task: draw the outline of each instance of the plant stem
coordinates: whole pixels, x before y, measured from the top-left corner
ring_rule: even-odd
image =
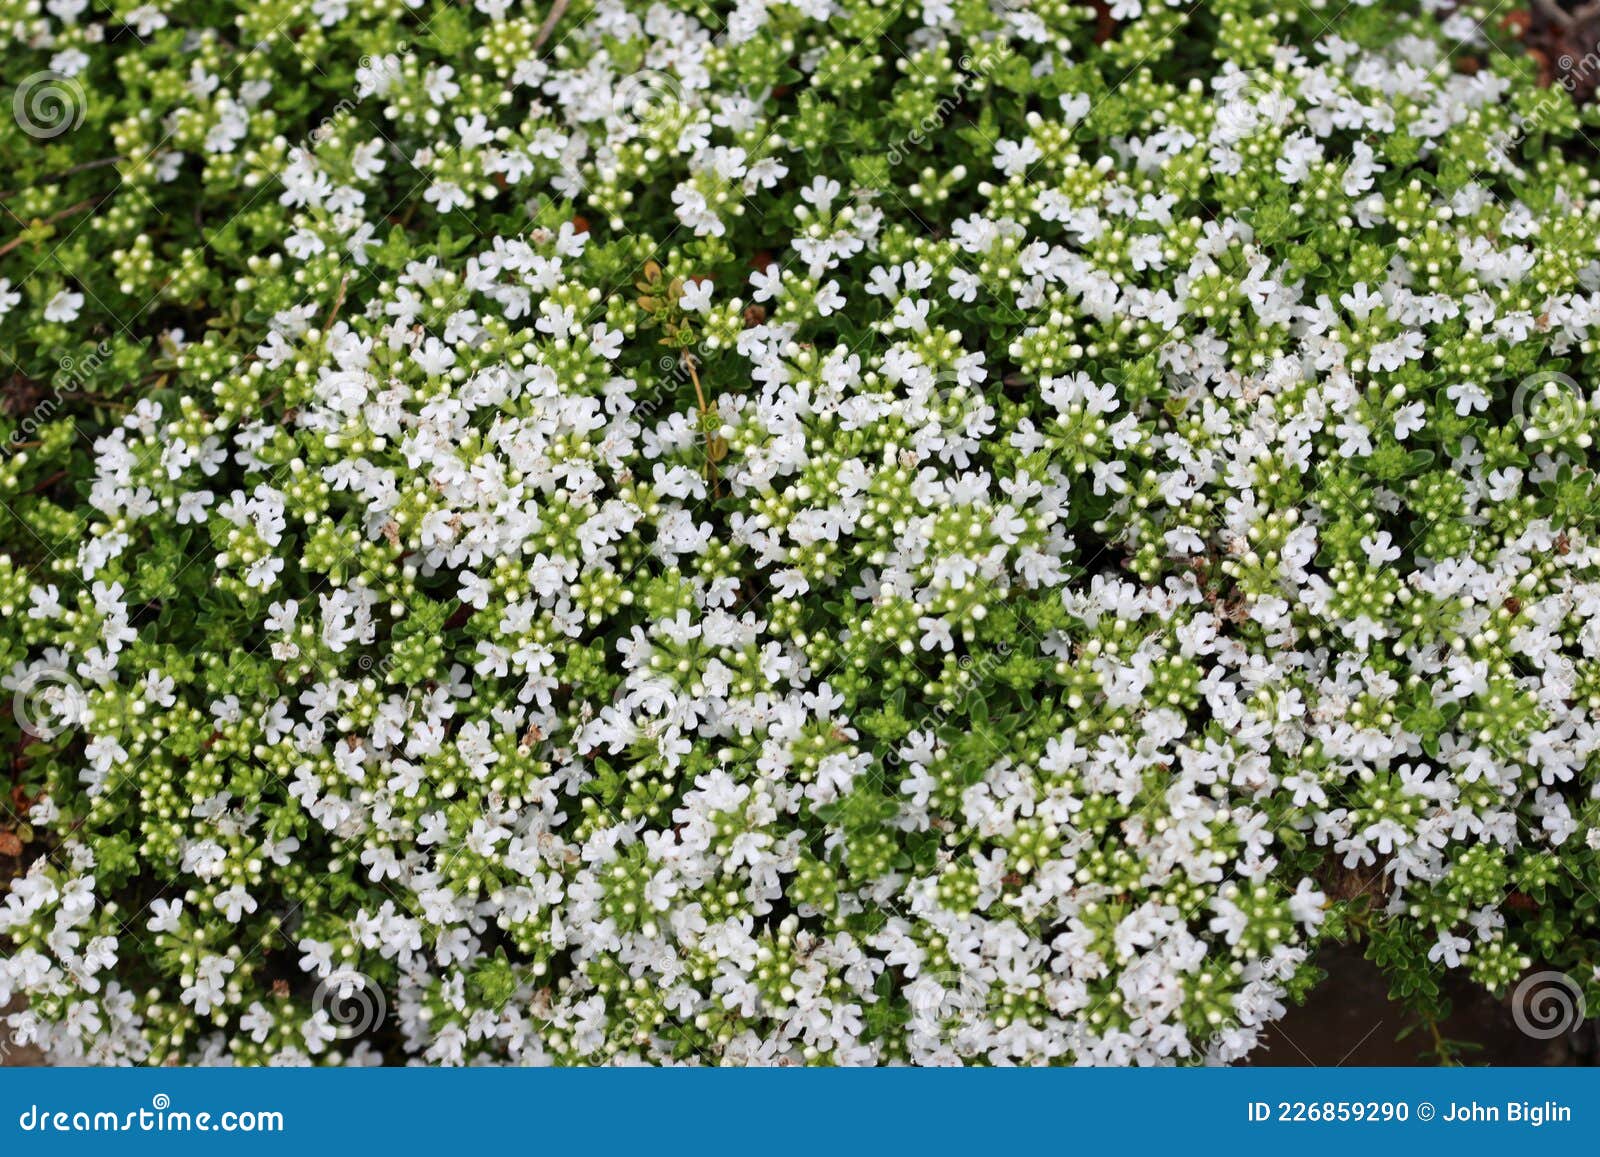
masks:
[[[53,224],[67,217],[97,204],[102,198],[96,198],[92,197],[60,211],[43,220],[45,224]],[[27,237],[26,231],[0,246],[0,256],[3,256],[22,244]]]
[[[570,0],[554,0],[549,12],[540,27],[532,44],[532,50],[536,52],[542,47],[549,38],[560,19],[567,9]]]
[[[695,390],[701,421],[702,433],[706,444],[707,456],[706,470],[707,478],[711,482],[713,497],[720,497],[720,489],[718,475],[715,464],[710,455],[711,440],[713,433],[709,425],[709,420],[713,411],[708,403],[696,370],[694,357],[687,349],[680,353],[680,361],[687,371]]]

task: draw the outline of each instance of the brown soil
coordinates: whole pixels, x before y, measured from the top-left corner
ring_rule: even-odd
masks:
[[[32,1046],[20,1046],[13,1043],[7,1027],[0,1022],[0,1067],[36,1066],[42,1064],[42,1057],[39,1051]],[[11,1012],[20,1006],[20,1002],[14,1002],[0,1010],[0,1012]]]
[[[1400,1034],[1418,1019],[1388,997],[1388,984],[1377,966],[1364,959],[1357,948],[1338,946],[1325,949],[1316,962],[1329,973],[1304,1005],[1293,1009],[1265,1033],[1263,1046],[1246,1063],[1256,1066],[1425,1066],[1437,1064],[1434,1036],[1426,1027],[1418,1027],[1401,1039]],[[1574,1033],[1548,1041],[1530,1038],[1517,1028],[1508,1004],[1495,998],[1458,973],[1449,973],[1440,979],[1452,1002],[1452,1015],[1439,1027],[1443,1038],[1478,1046],[1458,1052],[1459,1063],[1470,1065],[1519,1066],[1583,1065],[1596,1064],[1596,1021]]]

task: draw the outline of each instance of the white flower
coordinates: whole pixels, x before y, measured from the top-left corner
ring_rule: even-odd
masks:
[[[56,293],[46,305],[43,312],[44,319],[53,322],[72,322],[78,317],[85,299],[83,294],[65,290]]]
[[[711,298],[714,286],[710,279],[685,281],[679,305],[686,311],[697,313],[705,311],[710,308]]]

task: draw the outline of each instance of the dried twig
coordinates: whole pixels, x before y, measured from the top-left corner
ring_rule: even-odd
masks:
[[[45,185],[57,183],[71,176],[128,160],[125,156],[118,155],[85,162],[62,171],[39,178],[34,182],[35,186]],[[0,200],[17,196],[24,190],[18,189],[0,193]]]
[[[553,32],[556,25],[566,10],[570,0],[554,0],[548,14],[540,27],[532,44],[533,51],[538,51],[546,42]]]
[[[322,327],[324,336],[330,331],[344,302],[349,280],[349,274],[342,277],[334,301],[328,317]]]
[[[53,224],[63,219],[96,205],[105,198],[102,197],[92,197],[60,211],[43,220],[45,224]],[[4,255],[21,245],[27,236],[26,231],[0,246],[0,257]]]
[[[1532,4],[1545,18],[1554,22],[1565,28],[1571,27],[1574,22],[1574,17],[1559,6],[1555,0],[1532,0]]]

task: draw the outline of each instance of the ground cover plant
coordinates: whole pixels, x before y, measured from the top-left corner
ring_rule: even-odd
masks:
[[[1442,1016],[1439,974],[1457,968],[1498,993],[1538,979],[1529,1030],[1561,1029],[1593,998],[1600,861],[1600,580],[1593,387],[1600,308],[1600,131],[1579,90],[1594,61],[1526,52],[1493,4],[1214,0],[823,0],[655,3],[0,0],[11,115],[0,119],[1,649],[11,783],[0,838],[0,1001],[15,1039],[75,1063],[1183,1063],[1236,1061],[1316,981],[1319,942],[1360,942],[1426,1024]]]

